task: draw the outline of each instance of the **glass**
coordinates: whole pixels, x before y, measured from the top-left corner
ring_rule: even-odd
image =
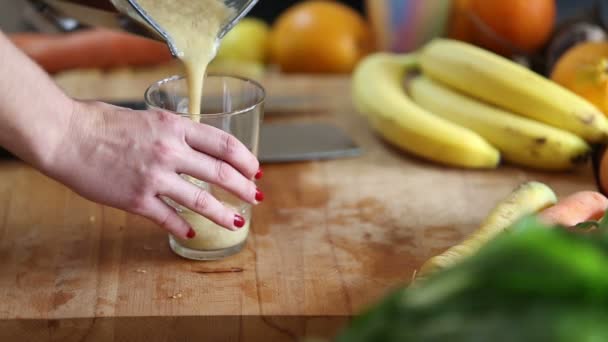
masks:
[[[188,88],[186,79],[178,75],[157,82],[148,88],[145,94],[147,108],[158,108],[220,129],[232,135],[242,142],[257,157],[260,125],[263,118],[263,103],[266,95],[263,87],[254,81],[238,77],[209,75],[205,80],[202,101],[201,115],[188,115]],[[170,205],[189,223],[196,232],[196,238],[184,240],[169,234],[170,247],[177,254],[188,259],[201,260],[211,260],[220,259],[238,253],[246,243],[251,222],[252,206],[216,185],[207,183],[187,175],[181,176],[209,192],[226,206],[232,208],[246,220],[245,226],[237,231],[231,231],[214,223],[201,215],[167,198],[163,199]]]

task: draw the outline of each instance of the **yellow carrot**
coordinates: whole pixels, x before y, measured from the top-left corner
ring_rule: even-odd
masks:
[[[450,248],[443,253],[433,257],[426,261],[416,275],[416,281],[423,279],[433,273],[451,266],[474,254],[484,245],[513,224],[518,220],[526,215],[535,214],[544,209],[556,203],[557,199],[551,188],[544,184],[539,182],[531,181],[521,185],[495,207],[477,230],[461,243]]]

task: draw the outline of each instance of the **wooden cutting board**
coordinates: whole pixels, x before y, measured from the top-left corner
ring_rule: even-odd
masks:
[[[460,241],[477,226],[493,205],[522,182],[533,179],[545,182],[561,195],[595,187],[588,167],[572,173],[539,173],[504,166],[495,171],[475,171],[444,168],[412,158],[383,144],[351,107],[348,78],[314,78],[294,77],[269,79],[263,82],[276,97],[282,89],[298,89],[299,95],[331,94],[325,115],[292,116],[289,120],[333,122],[345,130],[365,149],[361,158],[320,162],[268,165],[260,185],[268,199],[254,211],[252,233],[243,252],[226,260],[214,262],[192,262],[177,257],[169,250],[166,233],[145,219],[86,201],[61,185],[17,162],[0,163],[0,341],[63,341],[296,341],[303,337],[332,337],[350,318],[394,288],[408,283],[415,269],[429,257]],[[84,97],[107,96],[119,88],[138,97],[152,78],[148,73],[93,75],[83,73],[57,79],[68,92]]]

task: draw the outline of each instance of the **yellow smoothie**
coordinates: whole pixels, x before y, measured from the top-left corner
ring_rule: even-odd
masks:
[[[228,248],[239,244],[246,240],[249,230],[249,224],[250,220],[246,220],[245,226],[235,231],[231,231],[217,225],[199,214],[189,210],[186,210],[179,214],[190,223],[192,227],[197,233],[195,238],[186,240],[182,239],[177,239],[181,246],[196,250],[215,250]]]

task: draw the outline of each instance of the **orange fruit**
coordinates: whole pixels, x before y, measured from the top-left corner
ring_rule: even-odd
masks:
[[[372,51],[372,35],[370,27],[364,18],[352,8],[337,2],[315,0],[302,2],[289,8],[278,17],[272,28],[270,36],[270,61],[278,65],[283,72],[318,73],[350,73],[360,59]]]
[[[550,37],[554,29],[556,17],[556,5],[554,0],[472,0],[471,7],[472,14],[494,33],[489,33],[477,26],[477,44],[495,52],[505,54],[511,51],[500,41],[506,41],[515,47],[528,53],[533,53],[543,46]]]
[[[560,57],[551,74],[551,79],[555,82],[563,86],[591,102],[608,115],[608,42],[585,42],[576,45],[568,50]]]

